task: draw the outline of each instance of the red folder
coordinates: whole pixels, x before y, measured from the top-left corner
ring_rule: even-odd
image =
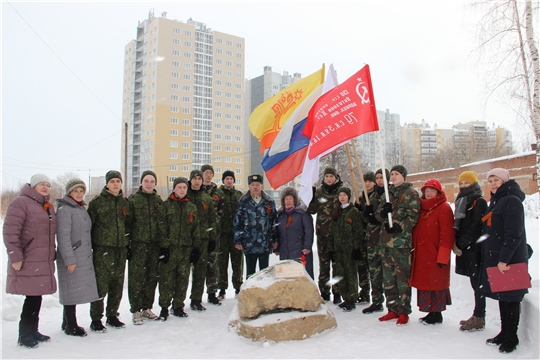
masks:
[[[526,263],[518,263],[514,264],[509,264],[510,270],[504,272],[504,274],[500,272],[497,266],[487,268],[488,279],[490,284],[491,292],[501,292],[531,288],[531,283],[527,265]]]

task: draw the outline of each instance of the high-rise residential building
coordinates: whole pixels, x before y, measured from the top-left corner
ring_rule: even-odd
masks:
[[[136,29],[136,39],[129,42],[125,47],[122,123],[122,169],[128,194],[136,191],[140,183],[140,176],[144,170],[153,170],[158,176],[158,191],[163,195],[172,190],[173,180],[179,176],[187,177],[191,171],[208,162],[214,166],[216,183],[220,183],[222,171],[233,170],[237,175],[237,188],[246,189],[246,165],[245,111],[244,86],[245,42],[243,38],[213,30],[202,23],[190,19],[184,22],[167,18],[166,11],[156,18],[151,11],[148,18],[140,22]]]
[[[383,146],[383,154],[385,162],[385,167],[390,167],[397,164],[401,164],[402,160],[402,148],[400,118],[399,114],[390,113],[389,108],[384,111],[377,110],[377,115],[380,135],[376,132],[372,132],[361,135],[355,139],[358,153],[361,161],[370,171],[374,171],[382,166],[380,154],[379,135]]]
[[[246,135],[249,139],[249,150],[246,150],[246,160],[249,164],[249,172],[253,174],[265,174],[261,164],[263,157],[260,152],[259,141],[249,131],[247,124],[249,116],[255,108],[293,83],[301,79],[301,73],[295,73],[291,76],[286,70],[282,74],[272,71],[272,66],[265,66],[263,70],[263,74],[255,78],[246,81],[246,108],[248,111],[245,116],[246,120]],[[268,183],[265,187],[269,188]]]

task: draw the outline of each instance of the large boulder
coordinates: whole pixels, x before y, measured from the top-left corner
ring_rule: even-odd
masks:
[[[256,318],[260,315],[272,312],[277,312],[285,310],[296,310],[306,312],[310,312],[317,311],[321,305],[325,303],[319,293],[317,286],[307,273],[301,264],[291,260],[286,260],[280,262],[274,266],[269,267],[253,275],[245,281],[238,296],[238,309],[240,317],[244,319],[251,319]],[[286,277],[289,274],[296,277]],[[300,266],[300,273],[297,271]]]
[[[298,312],[294,311],[261,315],[259,318],[251,320],[242,319],[239,314],[237,306],[235,307],[229,319],[229,329],[246,338],[257,340],[271,340],[275,341],[302,340],[310,337],[314,334],[319,333],[337,326],[335,317],[326,304],[322,304],[315,312]]]

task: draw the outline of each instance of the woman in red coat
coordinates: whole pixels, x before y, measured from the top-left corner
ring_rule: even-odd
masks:
[[[416,288],[419,310],[429,314],[419,320],[426,325],[432,325],[442,323],[442,311],[446,310],[446,305],[451,305],[450,286],[450,257],[454,242],[454,231],[453,227],[454,219],[452,209],[448,203],[440,182],[436,179],[430,179],[422,186],[421,207],[419,219],[413,230],[413,257],[410,286]]]

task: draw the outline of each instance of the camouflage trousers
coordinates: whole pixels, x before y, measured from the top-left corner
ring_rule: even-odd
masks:
[[[202,297],[204,290],[205,281],[207,272],[208,262],[208,238],[203,240],[196,240],[194,243],[194,249],[198,250],[199,254],[199,258],[193,263],[192,282],[190,300],[202,301]]]
[[[137,242],[131,244],[131,259],[128,263],[128,296],[131,307],[129,312],[134,313],[143,309],[152,309],[159,275],[159,261],[160,247],[156,242],[150,243]]]
[[[239,250],[234,247],[233,236],[232,234],[222,234],[220,244],[220,252],[218,258],[219,278],[218,285],[219,289],[227,290],[228,286],[228,271],[229,257],[230,257],[232,269],[232,284],[235,289],[239,290],[243,282],[243,251]]]
[[[334,276],[339,276],[343,278],[338,284],[339,293],[340,293],[344,301],[355,302],[358,298],[358,277],[357,273],[358,265],[357,261],[352,260],[350,252],[336,251],[335,254],[335,267]]]
[[[371,293],[372,303],[379,304],[383,304],[384,300],[383,276],[382,261],[381,254],[380,245],[368,245],[367,249],[369,272],[369,276],[371,283]]]
[[[357,262],[358,284],[360,288],[360,294],[366,297],[369,297],[370,291],[370,280],[369,276],[368,255],[367,243],[364,239],[361,243],[360,251],[361,249],[361,259]]]
[[[331,279],[330,274],[330,270],[332,269],[333,276],[335,276],[336,266],[335,262],[331,262],[329,258],[328,251],[328,237],[317,236],[317,247],[319,262],[319,271],[318,284],[321,294],[330,294],[330,287],[325,284]],[[335,296],[340,294],[337,284],[332,286],[332,292]]]
[[[169,261],[165,263],[160,262],[159,269],[159,306],[163,308],[168,308],[172,304],[172,308],[183,308],[189,281],[190,269],[190,258],[192,246],[171,246],[169,249]]]
[[[125,266],[127,255],[127,247],[94,246],[93,251],[93,260],[96,278],[99,299],[91,303],[90,308],[90,315],[92,320],[100,320],[104,314],[104,297],[107,296],[106,317],[118,316],[118,311],[123,293],[123,287],[125,270]]]
[[[206,279],[207,294],[216,293],[218,289],[219,273],[218,259],[220,251],[220,239],[221,238],[217,237],[216,242],[216,248],[212,252],[208,253],[208,259]]]
[[[411,248],[391,248],[383,245],[382,263],[383,267],[383,273],[384,291],[386,299],[386,305],[388,310],[400,314],[411,314],[411,288],[409,284],[411,268]]]

